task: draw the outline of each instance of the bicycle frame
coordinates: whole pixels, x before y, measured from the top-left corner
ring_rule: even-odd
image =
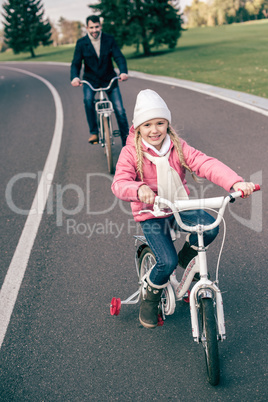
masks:
[[[203,233],[198,233],[199,248],[198,252],[199,264],[194,264],[186,269],[184,272],[180,282],[178,282],[174,271],[170,278],[170,282],[174,292],[177,301],[182,300],[186,295],[192,283],[194,276],[197,272],[200,272],[200,280],[195,284],[190,293],[190,310],[191,316],[192,334],[194,341],[198,343],[201,341],[198,317],[199,298],[212,298],[216,306],[216,310],[218,330],[218,340],[222,340],[226,339],[225,324],[224,318],[223,303],[221,293],[215,282],[208,280],[206,249],[203,244]],[[126,300],[121,302],[121,304],[133,304],[138,302],[140,298],[140,293],[138,290]],[[148,245],[144,236],[134,236],[136,239],[136,247],[138,239],[143,244]],[[138,269],[137,252],[135,260],[137,273],[138,273]],[[165,320],[165,315],[162,316]],[[162,198],[160,202],[164,201]],[[137,298],[133,300],[136,296]]]

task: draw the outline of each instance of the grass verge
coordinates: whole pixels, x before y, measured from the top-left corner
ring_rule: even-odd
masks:
[[[134,52],[134,47],[124,47],[123,52],[127,59],[129,69],[144,72],[149,74],[166,76],[214,85],[221,87],[240,91],[263,97],[268,98],[268,20],[262,20],[255,23],[236,24],[214,27],[194,28],[183,32],[176,48],[170,52],[166,47],[159,48],[149,57],[144,57]],[[46,61],[71,62],[73,55],[74,45],[55,47],[39,47],[36,51],[37,57],[33,59],[27,54],[13,55],[12,51],[0,54],[0,61]]]

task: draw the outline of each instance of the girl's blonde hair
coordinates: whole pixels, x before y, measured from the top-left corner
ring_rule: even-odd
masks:
[[[193,172],[190,168],[186,163],[184,157],[181,142],[179,137],[177,133],[169,126],[167,130],[167,135],[168,133],[173,143],[181,164],[185,169],[189,171],[196,181],[196,177]],[[135,129],[135,145],[137,157],[137,170],[140,175],[142,181],[143,179],[143,159],[142,142],[142,138],[139,131],[139,127]]]

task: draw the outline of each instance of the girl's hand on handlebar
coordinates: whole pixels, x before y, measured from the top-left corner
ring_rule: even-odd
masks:
[[[253,192],[255,188],[255,184],[251,182],[238,182],[234,184],[233,187],[234,190],[237,191],[241,190],[243,193],[243,198],[249,197]]]
[[[140,201],[147,204],[154,204],[155,194],[150,188],[150,187],[146,185],[143,185],[139,187],[138,192],[138,196]]]
[[[124,81],[128,80],[128,74],[124,73],[123,73],[119,75],[119,81]]]
[[[74,87],[82,86],[82,84],[79,78],[77,77],[75,78],[71,81],[71,85]]]

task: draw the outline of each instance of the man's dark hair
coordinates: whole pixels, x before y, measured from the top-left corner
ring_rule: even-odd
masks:
[[[88,22],[91,21],[94,23],[100,23],[100,20],[99,16],[95,15],[91,15],[87,17],[86,22],[86,26],[88,26]]]

